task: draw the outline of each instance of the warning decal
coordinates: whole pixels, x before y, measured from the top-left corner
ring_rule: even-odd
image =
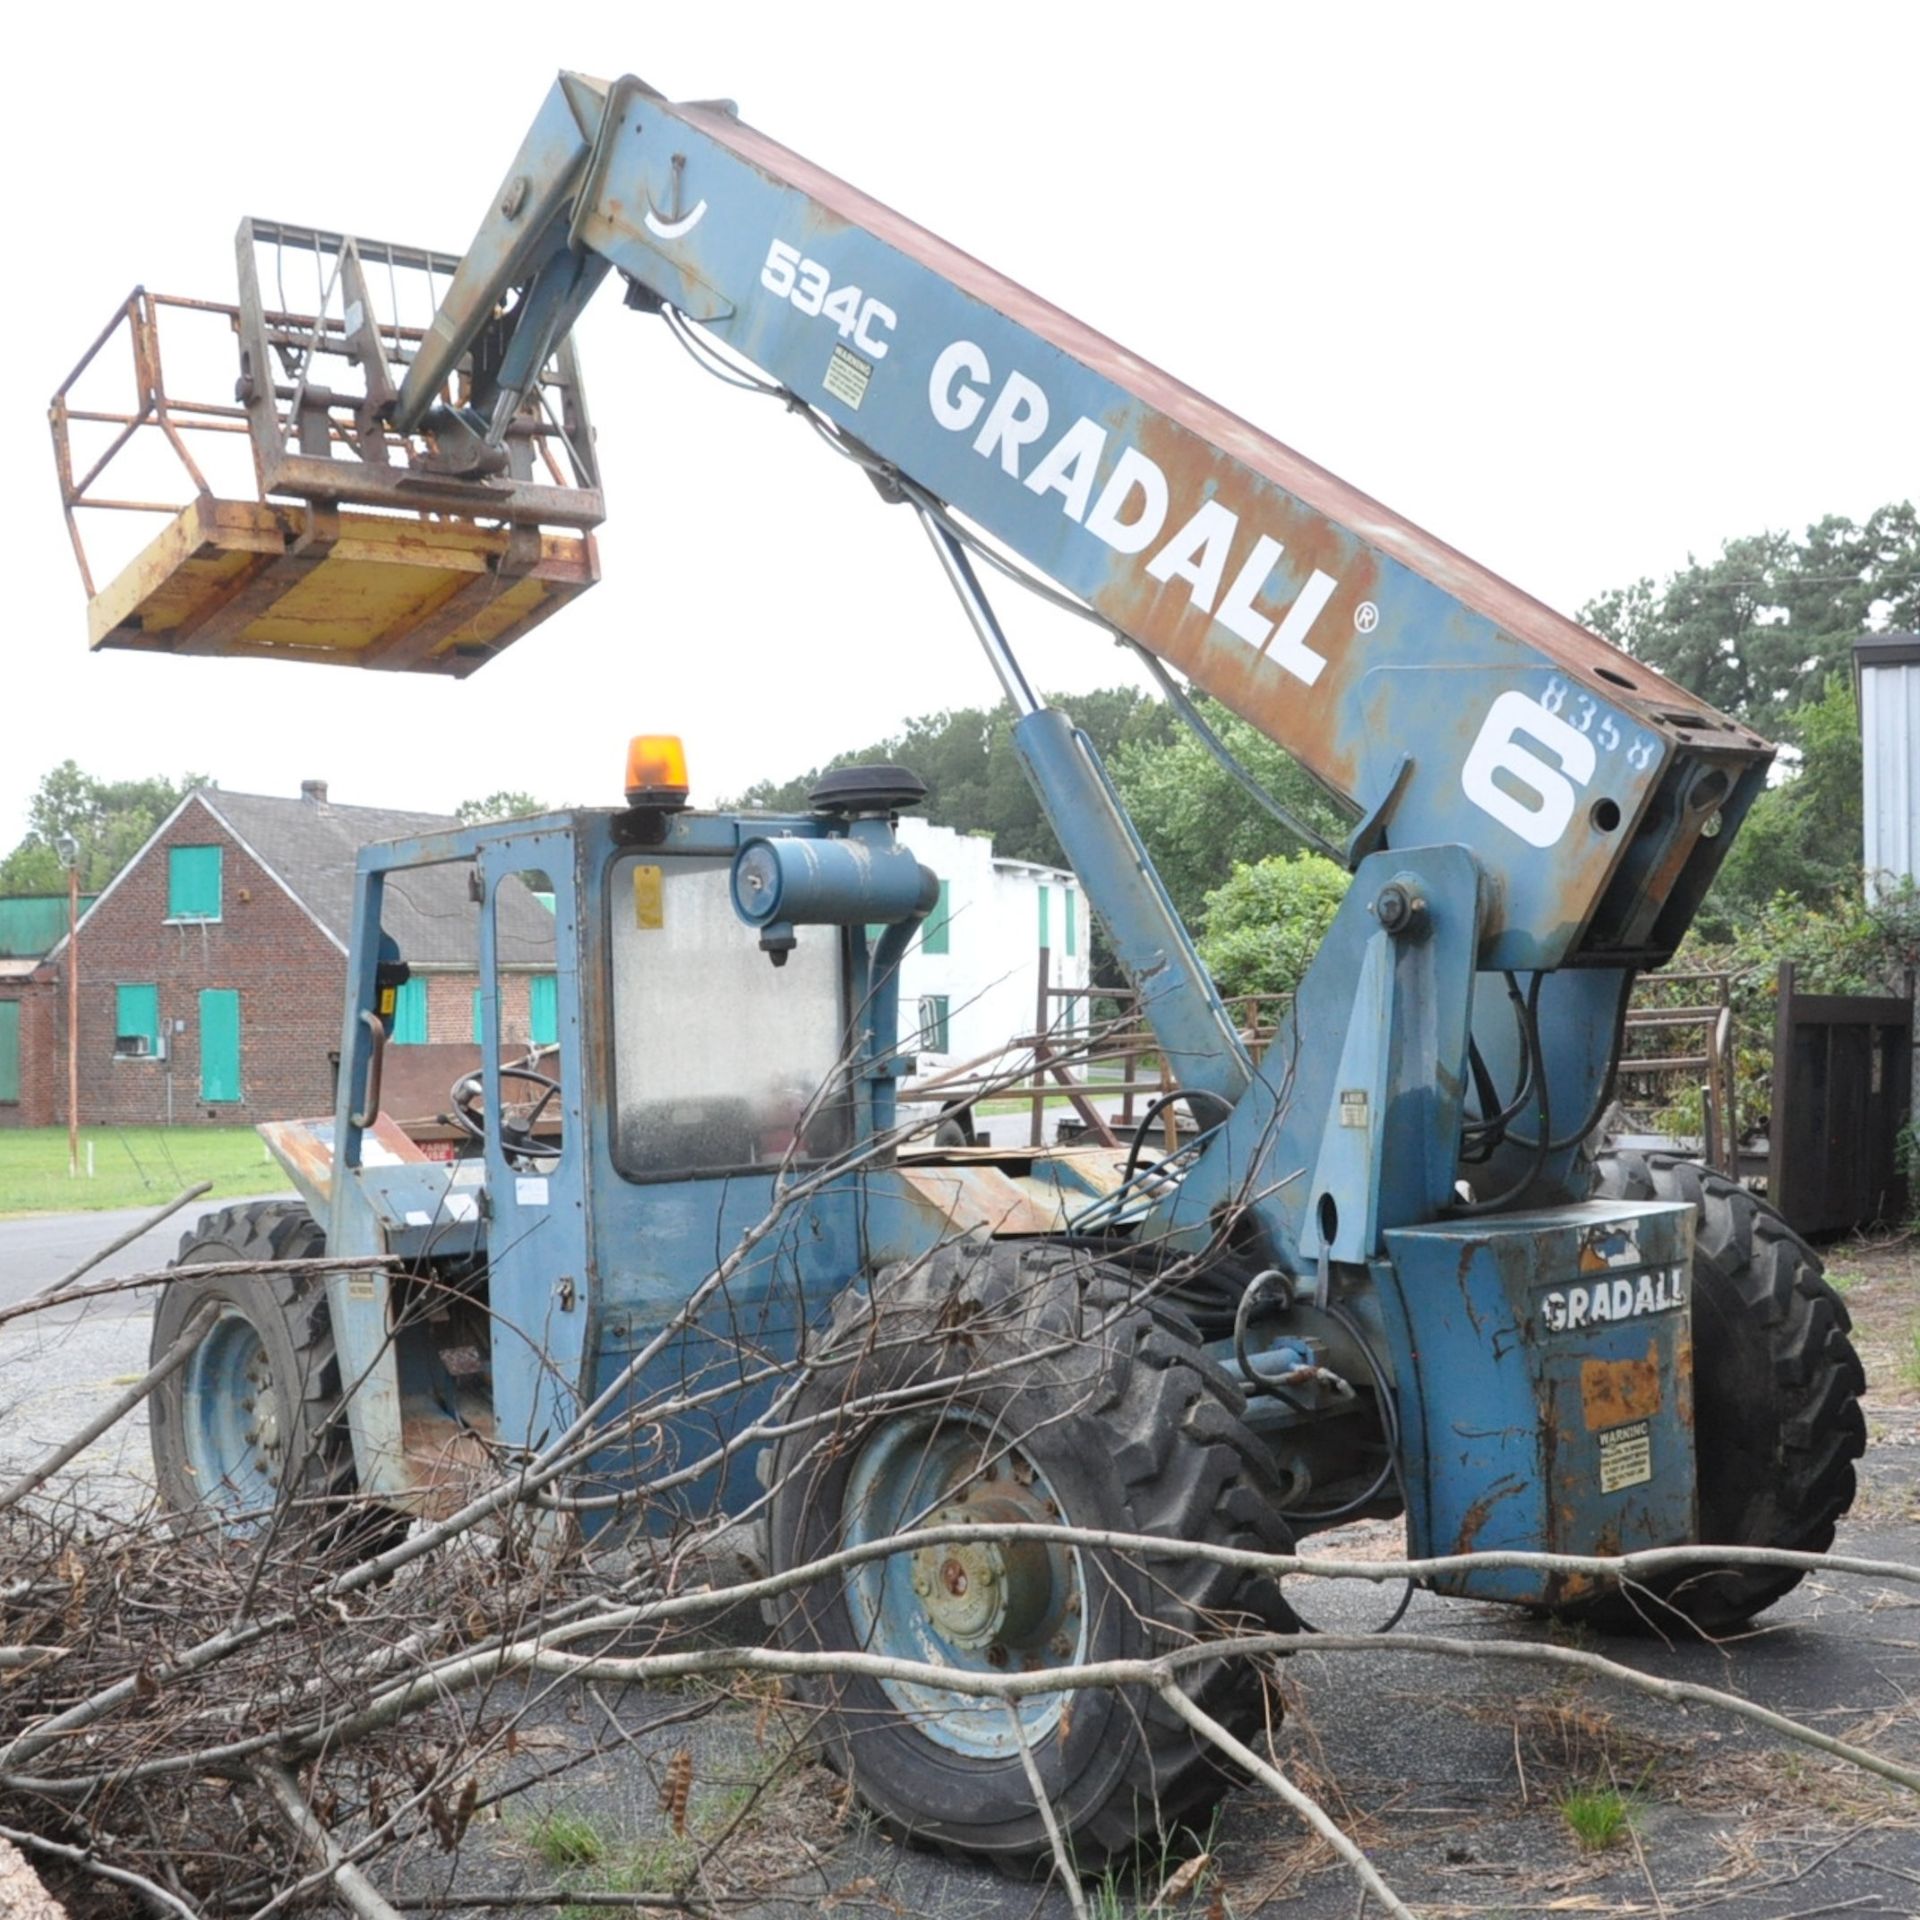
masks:
[[[1599,1475],[1602,1492],[1610,1493],[1652,1480],[1650,1422],[1641,1420],[1599,1432]]]
[[[872,363],[851,352],[843,346],[835,345],[824,380],[825,391],[852,409],[858,410],[862,402],[873,371]]]

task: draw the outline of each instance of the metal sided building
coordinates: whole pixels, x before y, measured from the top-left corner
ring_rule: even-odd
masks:
[[[1888,632],[1862,635],[1853,645],[1862,733],[1864,796],[1864,865],[1869,899],[1876,897],[1901,880],[1920,881],[1920,633]]]

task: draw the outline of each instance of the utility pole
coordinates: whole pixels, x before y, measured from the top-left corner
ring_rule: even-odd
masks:
[[[67,995],[67,1096],[70,1178],[77,1178],[79,1169],[78,1136],[78,997],[77,932],[80,848],[76,837],[70,832],[59,835],[56,850],[67,872],[69,919],[66,959]]]

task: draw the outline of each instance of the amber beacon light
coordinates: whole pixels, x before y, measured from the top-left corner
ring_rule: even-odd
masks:
[[[680,737],[671,735],[641,735],[632,737],[628,750],[625,781],[625,798],[630,807],[675,810],[687,807],[689,788],[685,751]]]

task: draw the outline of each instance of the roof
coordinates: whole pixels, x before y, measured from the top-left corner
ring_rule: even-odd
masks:
[[[1920,633],[1888,631],[1859,635],[1853,643],[1853,652],[1857,666],[1887,667],[1920,662]]]
[[[270,870],[344,950],[350,938],[355,864],[361,848],[378,842],[451,830],[460,823],[446,815],[201,789],[195,795]],[[478,961],[478,907],[469,895],[467,866],[454,864],[417,869],[388,878],[382,921],[411,965],[473,967]],[[497,902],[499,961],[504,966],[553,966],[555,954],[555,920],[526,887],[501,888]]]
[[[62,939],[67,932],[68,896],[58,894],[0,898],[0,959],[40,958]],[[83,913],[98,895],[81,894],[79,907]]]
[[[105,900],[191,808],[202,807],[219,827],[258,861],[343,953],[350,944],[354,869],[361,848],[384,841],[451,830],[459,824],[452,816],[394,809],[336,805],[322,799],[243,794],[198,787],[188,794],[98,898]],[[394,937],[409,965],[474,970],[478,961],[478,907],[469,894],[467,865],[457,863],[414,869],[387,880],[382,927]],[[496,902],[499,964],[506,967],[552,968],[556,958],[555,918],[525,885],[499,888]],[[56,949],[66,943],[63,923]]]

